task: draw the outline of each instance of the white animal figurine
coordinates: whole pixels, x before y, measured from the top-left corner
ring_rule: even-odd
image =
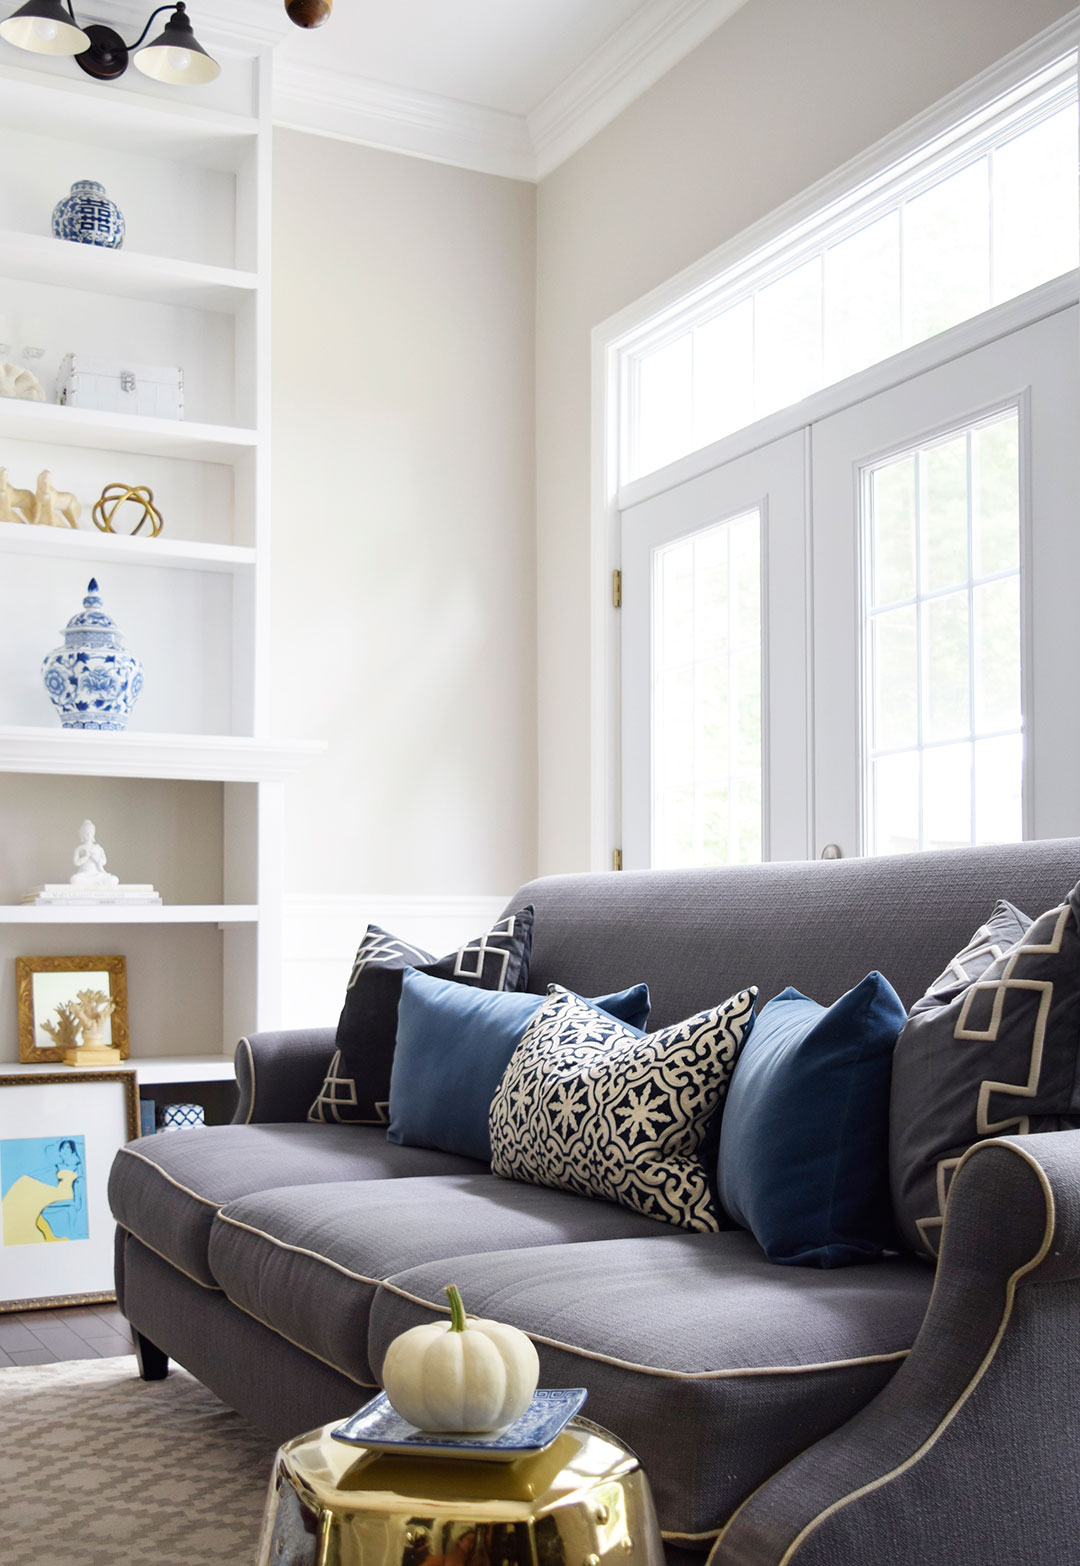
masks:
[[[57,491],[53,488],[50,471],[44,470],[39,476],[32,520],[36,525],[77,528],[81,507],[80,503],[74,495],[68,492]]]
[[[44,401],[45,396],[43,387],[35,375],[27,368],[8,361],[0,362],[0,396],[16,398],[21,400]]]
[[[0,467],[0,522],[28,523],[33,520],[36,504],[36,497],[31,491],[13,487],[8,480],[6,468]]]

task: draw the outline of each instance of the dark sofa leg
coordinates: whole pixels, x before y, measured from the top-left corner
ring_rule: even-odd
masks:
[[[156,1381],[166,1379],[169,1371],[169,1357],[141,1333],[133,1329],[135,1349],[140,1377],[145,1381]]]

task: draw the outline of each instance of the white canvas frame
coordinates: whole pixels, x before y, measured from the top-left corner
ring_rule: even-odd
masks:
[[[139,1135],[137,1078],[133,1070],[16,1075],[0,1075],[0,1313],[43,1307],[110,1302],[114,1299],[113,1278],[114,1221],[108,1205],[107,1186],[110,1167],[119,1148]],[[41,1142],[40,1163],[56,1162],[72,1168],[74,1155],[54,1153],[61,1142],[76,1142],[84,1184],[86,1237],[9,1243],[5,1236],[25,1231],[25,1219],[14,1220],[14,1207],[3,1205],[12,1185],[5,1181],[5,1143],[21,1143],[18,1166],[14,1149],[8,1154],[9,1168],[20,1167],[28,1143]]]

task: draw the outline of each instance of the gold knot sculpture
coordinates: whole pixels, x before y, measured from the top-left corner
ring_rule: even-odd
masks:
[[[99,500],[95,503],[92,514],[95,525],[104,533],[116,533],[113,522],[117,512],[124,504],[131,502],[142,507],[142,515],[133,530],[131,536],[137,535],[148,521],[151,526],[150,537],[155,537],[162,532],[163,522],[161,514],[155,506],[152,490],[145,486],[129,486],[119,483],[107,485]]]

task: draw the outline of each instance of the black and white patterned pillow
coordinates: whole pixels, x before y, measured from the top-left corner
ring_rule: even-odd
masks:
[[[606,1199],[683,1228],[706,1233],[722,1226],[708,1171],[697,1153],[726,1092],[739,1051],[753,1024],[755,988],[744,990],[719,1006],[659,1032],[639,1036],[572,993],[555,986],[530,1023],[505,1072],[491,1108],[492,1172],[504,1177]]]
[[[434,977],[488,990],[521,992],[527,986],[534,910],[531,905],[503,917],[488,931],[440,959],[374,925],[368,925],[356,955],[338,1025],[335,1052],[319,1094],[308,1112],[308,1121],[385,1125],[388,1121],[389,1088],[396,1038],[398,1008],[404,971],[411,968]]]

